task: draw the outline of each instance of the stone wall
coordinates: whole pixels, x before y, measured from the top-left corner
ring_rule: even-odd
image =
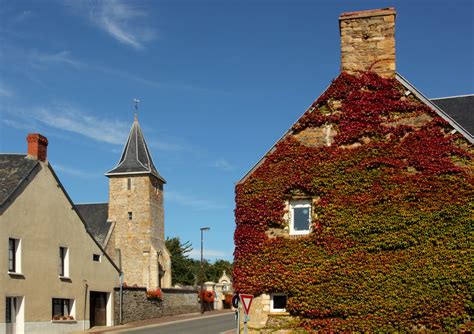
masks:
[[[384,9],[355,12],[342,14],[339,18],[340,22],[341,50],[341,70],[351,73],[371,70],[384,77],[393,77],[395,74],[395,19],[396,11],[392,8],[386,8]]]
[[[200,308],[198,302],[197,291],[180,289],[162,289],[162,300],[151,300],[147,299],[146,288],[142,287],[123,287],[122,322],[123,324],[141,320],[173,315],[199,312]],[[119,324],[120,317],[119,314],[120,292],[119,288],[115,288],[115,323]]]
[[[178,289],[168,288],[170,289],[162,289],[163,299],[163,315],[173,315],[191,313],[200,312],[200,305],[198,301],[198,292],[194,290],[190,290]]]

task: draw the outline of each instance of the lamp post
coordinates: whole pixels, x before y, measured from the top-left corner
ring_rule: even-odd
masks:
[[[204,278],[203,271],[203,232],[206,231],[210,230],[210,228],[208,227],[202,227],[201,229],[200,227],[201,235],[201,252],[200,271],[200,275],[201,279],[200,280],[201,285],[200,290],[201,312],[202,314],[204,313],[203,292],[203,282]]]

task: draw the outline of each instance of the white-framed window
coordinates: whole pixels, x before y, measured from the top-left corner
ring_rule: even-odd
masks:
[[[93,254],[93,261],[96,262],[101,262],[101,258],[100,254]]]
[[[290,201],[290,235],[303,235],[309,233],[311,228],[311,210],[312,212],[311,204],[311,200],[297,200],[293,201]]]
[[[62,277],[68,278],[69,276],[69,249],[68,247],[60,246],[59,249],[59,276]]]
[[[74,303],[74,299],[60,298],[52,298],[52,320],[74,320],[75,312]]]
[[[13,274],[17,273],[21,273],[21,239],[13,238],[9,238],[8,243],[8,272]]]
[[[273,293],[272,295],[271,293],[270,304],[270,312],[286,312],[287,299],[287,295],[283,293]]]

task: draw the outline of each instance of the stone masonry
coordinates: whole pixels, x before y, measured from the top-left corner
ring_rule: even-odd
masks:
[[[136,321],[162,317],[166,316],[190,313],[195,313],[200,311],[198,300],[197,291],[181,289],[162,289],[162,300],[153,300],[147,299],[146,288],[141,288],[125,287],[123,291],[122,320],[123,324]],[[119,312],[120,290],[115,287],[115,323],[118,324],[120,319]]]
[[[395,20],[396,12],[394,8],[383,9],[345,13],[341,14],[339,18],[341,42],[341,71],[352,73],[359,71],[366,71],[370,70],[384,77],[394,77],[396,68],[395,63]]]
[[[164,244],[164,220],[163,197],[163,184],[153,176],[147,175],[138,175],[136,176],[116,176],[110,177],[109,190],[109,220],[114,221],[116,225],[114,230],[115,248],[120,249],[122,269],[124,273],[124,281],[130,286],[135,284],[152,289],[159,287],[169,287],[171,283],[171,267],[170,256]],[[161,265],[163,272],[159,276],[159,265]]]

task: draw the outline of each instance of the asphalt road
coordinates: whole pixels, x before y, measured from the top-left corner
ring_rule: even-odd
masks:
[[[236,323],[234,313],[229,313],[227,314],[204,318],[200,318],[184,321],[150,327],[135,328],[127,330],[121,330],[120,333],[141,334],[186,334],[190,333],[195,334],[218,334],[227,332],[236,329]]]

